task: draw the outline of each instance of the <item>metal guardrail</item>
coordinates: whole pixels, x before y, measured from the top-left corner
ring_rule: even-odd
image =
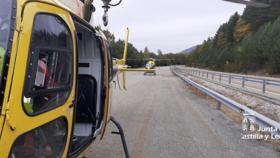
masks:
[[[215,80],[213,76],[213,80],[210,76],[210,79],[205,77],[205,75],[203,76],[202,74],[201,76],[195,75],[189,72],[187,72],[186,68],[178,67],[177,67],[178,69],[177,70],[183,73],[197,78],[202,79],[208,82],[216,84],[222,86],[226,88],[229,88],[233,90],[238,91],[245,94],[251,95],[266,101],[276,105],[280,106],[280,97],[279,99],[280,94],[280,92],[278,97],[277,94],[278,93],[273,94],[269,93],[264,93],[258,92],[254,90],[251,89],[251,90],[247,88],[243,88],[238,86],[233,86],[233,84],[228,84],[232,81],[230,80],[229,79],[229,83],[227,83],[220,81]],[[230,78],[232,79],[236,78],[235,76],[233,77]],[[250,87],[249,85],[248,87]]]
[[[252,82],[261,84],[262,88],[262,93],[266,93],[267,91],[267,86],[272,85],[272,86],[276,86],[280,88],[280,81],[277,80],[267,79],[259,77],[254,77],[242,75],[233,74],[229,73],[221,73],[210,71],[198,69],[190,68],[185,68],[183,69],[189,72],[190,74],[205,78],[215,80],[217,76],[220,83],[221,81],[222,83],[223,79],[226,79],[228,84],[232,84],[232,80],[235,79],[240,81],[242,85],[242,88],[245,88],[247,82]]]
[[[271,128],[277,129],[277,132],[272,133],[275,134],[280,134],[280,124],[277,122],[243,105],[224,96],[216,92],[197,83],[187,78],[183,75],[176,72],[176,67],[172,67],[171,70],[173,73],[173,74],[177,76],[187,83],[196,88],[207,95],[218,101],[218,106],[222,106],[220,105],[222,104],[239,113],[245,118],[251,122],[249,123],[260,125],[258,126],[269,128],[273,127]]]

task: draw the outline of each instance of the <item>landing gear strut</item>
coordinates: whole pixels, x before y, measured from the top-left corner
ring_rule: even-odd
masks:
[[[110,119],[113,123],[118,129],[118,132],[112,131],[112,134],[115,134],[120,135],[123,147],[125,154],[125,158],[130,158],[128,151],[126,142],[124,134],[124,132],[121,126],[114,118],[115,117],[111,117]]]

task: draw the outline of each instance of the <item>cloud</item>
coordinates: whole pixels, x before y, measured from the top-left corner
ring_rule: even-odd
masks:
[[[210,36],[213,36],[220,25],[228,20],[231,15],[236,11],[242,12],[245,6],[224,2],[221,0],[197,0],[193,1],[181,0],[164,1],[160,0],[124,0],[120,7],[113,8],[109,11],[110,19],[108,29],[113,32],[117,38],[123,38],[125,35],[125,29],[128,25],[131,31],[130,41],[141,51],[147,45],[152,52],[160,48],[164,52],[178,52],[186,48],[199,44]],[[99,3],[97,8],[98,10],[96,14],[95,21],[97,24],[101,24],[102,11],[100,8],[101,4]]]

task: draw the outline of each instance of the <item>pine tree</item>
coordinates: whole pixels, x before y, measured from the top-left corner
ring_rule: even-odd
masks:
[[[145,46],[143,54],[145,59],[151,58],[150,57],[150,52],[147,46],[146,48]]]
[[[234,34],[234,38],[236,42],[240,42],[243,38],[247,36],[252,32],[251,29],[251,28],[250,24],[246,23],[246,21],[242,18],[240,17],[237,22],[234,31],[235,29]]]

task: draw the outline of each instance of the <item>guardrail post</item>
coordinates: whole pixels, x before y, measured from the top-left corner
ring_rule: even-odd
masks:
[[[242,77],[242,88],[246,87],[245,86],[245,77]]]
[[[207,71],[207,78],[208,80],[209,73]]]
[[[212,74],[212,80],[214,80],[214,74]]]
[[[219,77],[219,82],[221,82],[222,74],[220,72]]]
[[[217,106],[217,110],[221,110],[221,102],[218,101]]]
[[[232,81],[230,80],[232,80],[232,76],[230,74],[229,76],[229,83],[230,85]]]
[[[266,91],[266,80],[263,80],[263,85],[262,92],[265,93]]]

